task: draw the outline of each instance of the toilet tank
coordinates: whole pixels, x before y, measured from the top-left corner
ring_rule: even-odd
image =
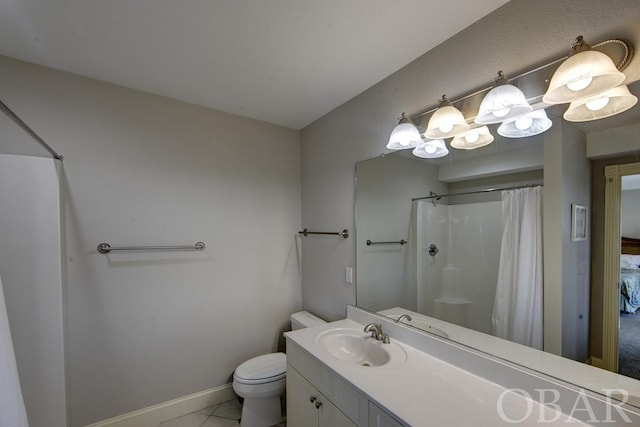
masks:
[[[326,323],[325,321],[310,313],[306,311],[302,311],[294,313],[290,316],[291,325],[293,330],[301,329],[310,327]]]

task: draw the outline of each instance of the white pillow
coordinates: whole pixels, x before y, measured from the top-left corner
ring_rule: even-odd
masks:
[[[640,268],[640,255],[633,255],[621,254],[620,259],[620,267],[623,268],[631,268],[636,269]]]

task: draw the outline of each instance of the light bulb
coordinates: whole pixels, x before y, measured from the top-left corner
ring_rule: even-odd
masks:
[[[593,78],[589,76],[567,83],[567,87],[572,91],[576,92],[584,89],[590,85],[593,79]]]
[[[507,107],[507,108],[498,109],[493,111],[493,115],[500,118],[508,115],[510,111],[510,108]]]
[[[451,131],[453,129],[454,125],[452,122],[444,122],[439,125],[439,130],[443,133],[447,133]]]
[[[515,121],[515,125],[518,129],[523,130],[530,128],[533,122],[533,120],[534,119],[525,117],[526,118],[522,118]]]
[[[585,103],[586,108],[591,111],[598,111],[603,109],[609,102],[610,98],[608,97],[602,97],[594,99],[593,99]]]
[[[409,132],[403,132],[398,135],[398,139],[400,143],[401,146],[405,147],[409,146],[410,142],[410,138]]]
[[[435,144],[429,143],[427,144],[426,144],[424,148],[426,153],[431,154],[435,153],[437,150],[437,146],[436,148]]]
[[[469,143],[474,143],[478,141],[480,136],[478,131],[476,130],[469,130],[465,135],[465,140]]]

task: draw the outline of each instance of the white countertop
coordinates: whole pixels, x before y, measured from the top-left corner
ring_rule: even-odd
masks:
[[[451,339],[471,347],[554,377],[575,385],[604,394],[611,389],[626,390],[629,396],[629,401],[637,406],[640,406],[640,381],[583,363],[532,348],[490,335],[401,308],[397,307],[381,311],[378,313],[395,319],[402,314],[409,313],[415,320],[424,319],[427,323],[442,329],[449,334]],[[411,321],[406,323],[411,325]]]
[[[407,356],[405,363],[390,366],[368,367],[357,366],[334,357],[317,342],[318,335],[325,331],[337,328],[363,329],[363,325],[352,320],[345,319],[339,321],[286,333],[286,338],[305,350],[356,387],[372,400],[408,424],[414,426],[501,426],[514,425],[500,415],[498,402],[507,389],[484,378],[475,375],[392,338],[392,342],[400,346]],[[514,420],[520,420],[529,412],[529,416],[518,424],[524,426],[541,425],[540,416],[544,417],[545,425],[564,425],[568,422],[580,426],[586,425],[523,396],[508,392],[501,401],[504,414]]]

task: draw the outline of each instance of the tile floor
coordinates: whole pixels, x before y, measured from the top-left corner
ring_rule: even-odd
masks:
[[[240,424],[240,419],[242,407],[237,398],[214,406],[208,407],[180,417],[162,422],[158,427],[238,427]],[[274,427],[285,427],[286,423],[283,422]]]

